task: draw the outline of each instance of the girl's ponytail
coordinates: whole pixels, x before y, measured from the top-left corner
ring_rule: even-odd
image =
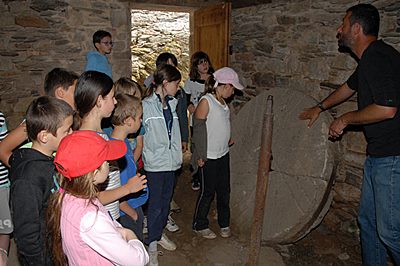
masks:
[[[168,82],[181,80],[181,74],[177,68],[171,65],[166,64],[166,65],[161,66],[154,74],[154,79],[149,88],[146,92],[144,98],[151,96],[157,88],[159,86],[163,85],[164,80],[168,81]]]
[[[216,85],[219,85],[216,80],[214,76],[215,75],[210,75],[210,77],[206,80],[205,85],[205,87],[203,95],[207,94],[208,93],[215,94],[216,92]]]
[[[154,79],[153,81],[150,85],[145,91],[143,98],[143,99],[152,95],[156,89],[158,87],[155,84]]]

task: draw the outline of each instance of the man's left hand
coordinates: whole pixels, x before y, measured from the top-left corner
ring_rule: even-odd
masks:
[[[347,125],[343,119],[344,118],[340,117],[336,119],[331,123],[331,124],[329,128],[329,137],[333,138],[334,139],[339,138],[343,133],[344,128],[347,126]]]

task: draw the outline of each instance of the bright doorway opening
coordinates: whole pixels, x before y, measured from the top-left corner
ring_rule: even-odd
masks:
[[[183,81],[187,80],[190,62],[189,42],[190,44],[190,13],[186,12],[179,12],[157,11],[138,9],[133,9],[131,12],[131,20],[132,24],[131,33],[132,70],[132,78],[142,85],[145,79],[154,72],[156,59],[159,54],[165,52],[169,52],[175,55],[178,60],[178,68],[181,72]]]

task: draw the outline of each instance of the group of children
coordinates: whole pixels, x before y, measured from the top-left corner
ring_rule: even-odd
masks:
[[[218,223],[221,237],[230,237],[229,197],[230,193],[229,166],[230,127],[229,108],[225,100],[233,95],[235,89],[243,89],[235,72],[230,68],[225,67],[214,72],[208,57],[204,52],[197,52],[192,57],[190,80],[185,83],[184,91],[180,90],[181,75],[178,69],[176,57],[169,53],[159,55],[155,72],[146,82],[147,89],[142,98],[142,90],[138,84],[129,78],[122,78],[114,83],[110,69],[90,69],[89,61],[83,74],[79,76],[62,68],[56,68],[49,72],[45,79],[45,96],[35,99],[27,109],[25,120],[0,143],[0,160],[10,168],[10,183],[6,176],[7,167],[0,165],[0,199],[7,202],[9,189],[12,222],[7,232],[0,235],[0,253],[7,253],[8,244],[3,246],[1,237],[13,232],[22,265],[146,265],[150,260],[150,265],[158,265],[158,244],[168,250],[175,250],[177,245],[162,232],[166,227],[174,231],[180,230],[170,217],[170,207],[176,182],[176,171],[182,167],[182,152],[186,151],[189,137],[187,110],[190,114],[192,134],[192,163],[193,173],[198,173],[200,190],[196,206],[192,228],[197,233],[206,238],[215,238],[216,234],[209,229],[207,217],[213,197],[217,195]],[[92,37],[98,53],[105,56],[101,49],[112,46],[111,35],[100,31],[102,37]],[[143,237],[144,213],[142,207],[147,204],[147,237]],[[6,130],[2,123],[4,119],[0,114],[0,139]],[[15,149],[28,139],[32,143]],[[137,170],[140,160],[144,164],[141,171]]]

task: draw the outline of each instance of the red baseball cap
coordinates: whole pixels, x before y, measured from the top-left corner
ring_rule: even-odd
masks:
[[[84,175],[100,167],[104,161],[111,160],[115,160],[125,155],[127,151],[127,147],[123,141],[119,140],[110,140],[108,141],[103,138],[94,131],[86,130],[79,130],[63,138],[58,148],[54,161],[54,163],[59,173],[70,179]]]

